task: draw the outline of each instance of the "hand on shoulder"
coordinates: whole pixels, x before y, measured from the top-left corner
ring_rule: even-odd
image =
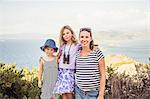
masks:
[[[101,50],[100,49],[97,45],[94,45],[93,50],[94,51],[96,51],[97,49]]]

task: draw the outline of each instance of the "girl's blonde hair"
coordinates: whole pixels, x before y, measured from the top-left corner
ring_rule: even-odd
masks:
[[[66,42],[63,38],[63,33],[65,29],[66,29],[70,30],[72,34],[72,39],[71,37],[72,43],[73,43],[77,44],[78,42],[76,38],[76,36],[73,30],[69,25],[64,25],[66,26],[63,26],[60,32],[59,41],[60,46],[64,45],[65,43],[66,45]]]

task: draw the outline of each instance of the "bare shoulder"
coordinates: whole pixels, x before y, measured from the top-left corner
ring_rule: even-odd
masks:
[[[39,62],[40,64],[44,64],[45,62],[45,61],[43,57],[40,57]]]

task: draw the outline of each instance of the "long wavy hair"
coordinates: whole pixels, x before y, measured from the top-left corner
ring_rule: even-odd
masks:
[[[63,26],[60,32],[59,41],[60,46],[61,46],[67,43],[63,38],[63,33],[65,29],[66,29],[70,30],[72,34],[72,39],[71,37],[72,43],[77,44],[78,42],[76,38],[76,36],[73,30],[69,25],[64,25],[66,26]]]

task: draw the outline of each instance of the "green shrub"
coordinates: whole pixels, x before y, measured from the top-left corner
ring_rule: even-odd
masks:
[[[107,69],[108,78],[106,81],[105,99],[149,99],[150,95],[150,65],[148,64],[138,64],[136,65],[135,65],[137,73],[138,74],[136,74],[132,76],[128,75],[125,73],[122,74],[118,74],[116,73],[116,69],[109,66]],[[29,69],[25,68],[20,70],[16,69],[16,65],[10,64],[6,64],[0,63],[0,99],[40,99],[40,95],[41,91],[38,87],[37,84],[37,69],[33,69],[30,71]],[[61,97],[58,98],[61,99]]]
[[[0,63],[0,99],[28,99],[32,98],[30,99],[39,99],[40,94],[40,90],[37,85],[37,77],[32,78],[34,77],[31,76],[34,75],[33,73],[29,71],[25,71],[24,69],[20,70],[20,71],[16,69],[16,65],[12,65]],[[30,76],[28,75],[25,73],[28,72],[31,74],[30,77],[31,77],[30,81],[25,78],[27,76]]]

